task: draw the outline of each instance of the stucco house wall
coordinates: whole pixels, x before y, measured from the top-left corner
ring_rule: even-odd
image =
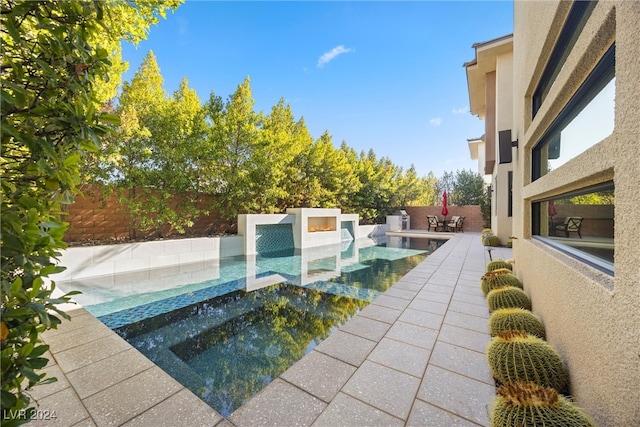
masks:
[[[496,162],[493,177],[494,183],[493,187],[494,193],[492,215],[492,229],[502,242],[506,242],[511,235],[512,227],[512,218],[509,214],[509,196],[508,175],[513,169],[513,163],[501,163],[498,142],[494,148]],[[498,132],[512,129],[513,111],[512,105],[513,95],[513,52],[509,51],[496,56],[496,66],[496,141],[498,141]]]
[[[500,157],[499,135],[501,131],[508,131],[512,129],[513,115],[513,36],[507,35],[495,39],[473,44],[477,54],[473,60],[464,64],[467,71],[467,80],[472,114],[477,115],[480,120],[484,120],[485,128],[484,141],[481,145],[475,140],[469,140],[471,157],[479,160],[479,165],[492,189],[491,204],[491,230],[505,243],[511,235],[512,219],[509,213],[509,194],[508,177],[514,163]]]
[[[536,116],[532,119],[531,98],[572,3],[560,1],[534,2],[515,1],[514,6],[514,137],[520,141],[515,165],[513,233],[517,238],[513,243],[516,271],[532,300],[533,310],[545,323],[548,340],[564,358],[570,373],[570,391],[577,404],[585,409],[600,426],[623,426],[640,425],[640,226],[638,211],[640,203],[640,47],[640,2],[620,0],[598,2]],[[531,236],[532,201],[611,180],[615,183],[614,277],[599,271],[554,249]],[[532,148],[615,40],[616,48],[615,128],[611,135],[536,181],[531,180]]]

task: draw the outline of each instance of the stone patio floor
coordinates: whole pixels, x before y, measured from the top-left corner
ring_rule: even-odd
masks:
[[[479,283],[489,258],[478,233],[457,234],[357,315],[230,416],[225,419],[81,307],[71,310],[72,321],[66,321],[56,330],[47,331],[43,338],[50,346],[48,375],[58,377],[58,382],[34,388],[33,395],[39,403],[39,411],[30,426],[215,426],[219,427],[292,426],[467,426],[488,425],[489,406],[495,394],[494,383],[485,359],[484,351],[490,339],[487,323],[489,314]],[[493,248],[493,259],[511,258],[511,249]]]

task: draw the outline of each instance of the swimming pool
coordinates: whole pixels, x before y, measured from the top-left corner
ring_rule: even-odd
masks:
[[[102,286],[96,281],[67,282],[64,286],[84,292],[76,300],[173,377],[226,417],[287,369],[424,259],[445,241],[429,239],[387,239],[376,245],[352,241],[336,246],[313,248],[285,256],[281,253],[264,256],[225,258],[197,268],[183,265],[181,273],[171,269],[124,276],[110,280],[111,286]]]

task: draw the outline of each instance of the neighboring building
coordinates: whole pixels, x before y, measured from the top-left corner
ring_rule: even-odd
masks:
[[[515,1],[514,6],[513,64],[513,98],[506,103],[512,110],[512,124],[500,124],[498,130],[511,129],[511,139],[518,144],[513,150],[513,225],[515,269],[532,300],[533,310],[544,321],[548,341],[563,355],[570,373],[570,392],[576,403],[587,411],[600,426],[640,426],[640,220],[640,68],[640,2],[621,0],[590,2],[555,1],[541,2]],[[483,50],[492,48],[484,43],[476,46],[477,64],[467,64],[472,112],[489,120],[490,116],[474,105],[477,95],[472,84],[482,78],[468,71],[480,66]],[[487,137],[487,164],[492,149]],[[496,111],[501,111],[501,98],[497,97]],[[497,185],[502,185],[499,171]]]
[[[490,41],[474,44],[476,55],[475,59],[463,65],[466,67],[471,112],[485,122],[485,133],[483,138],[468,140],[472,159],[478,159],[480,172],[489,184],[488,191],[491,196],[491,228],[501,241],[506,243],[512,232],[512,212],[513,206],[511,188],[513,177],[512,151],[511,146],[513,83],[513,35],[508,35]]]

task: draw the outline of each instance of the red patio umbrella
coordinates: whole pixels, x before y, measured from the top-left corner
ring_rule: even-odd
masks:
[[[443,194],[443,207],[441,213],[444,217],[445,221],[448,214],[449,213],[447,207],[447,194],[446,190]]]
[[[553,216],[557,215],[557,212],[555,207],[554,200],[550,200],[548,203],[548,213],[551,218],[553,218]]]

